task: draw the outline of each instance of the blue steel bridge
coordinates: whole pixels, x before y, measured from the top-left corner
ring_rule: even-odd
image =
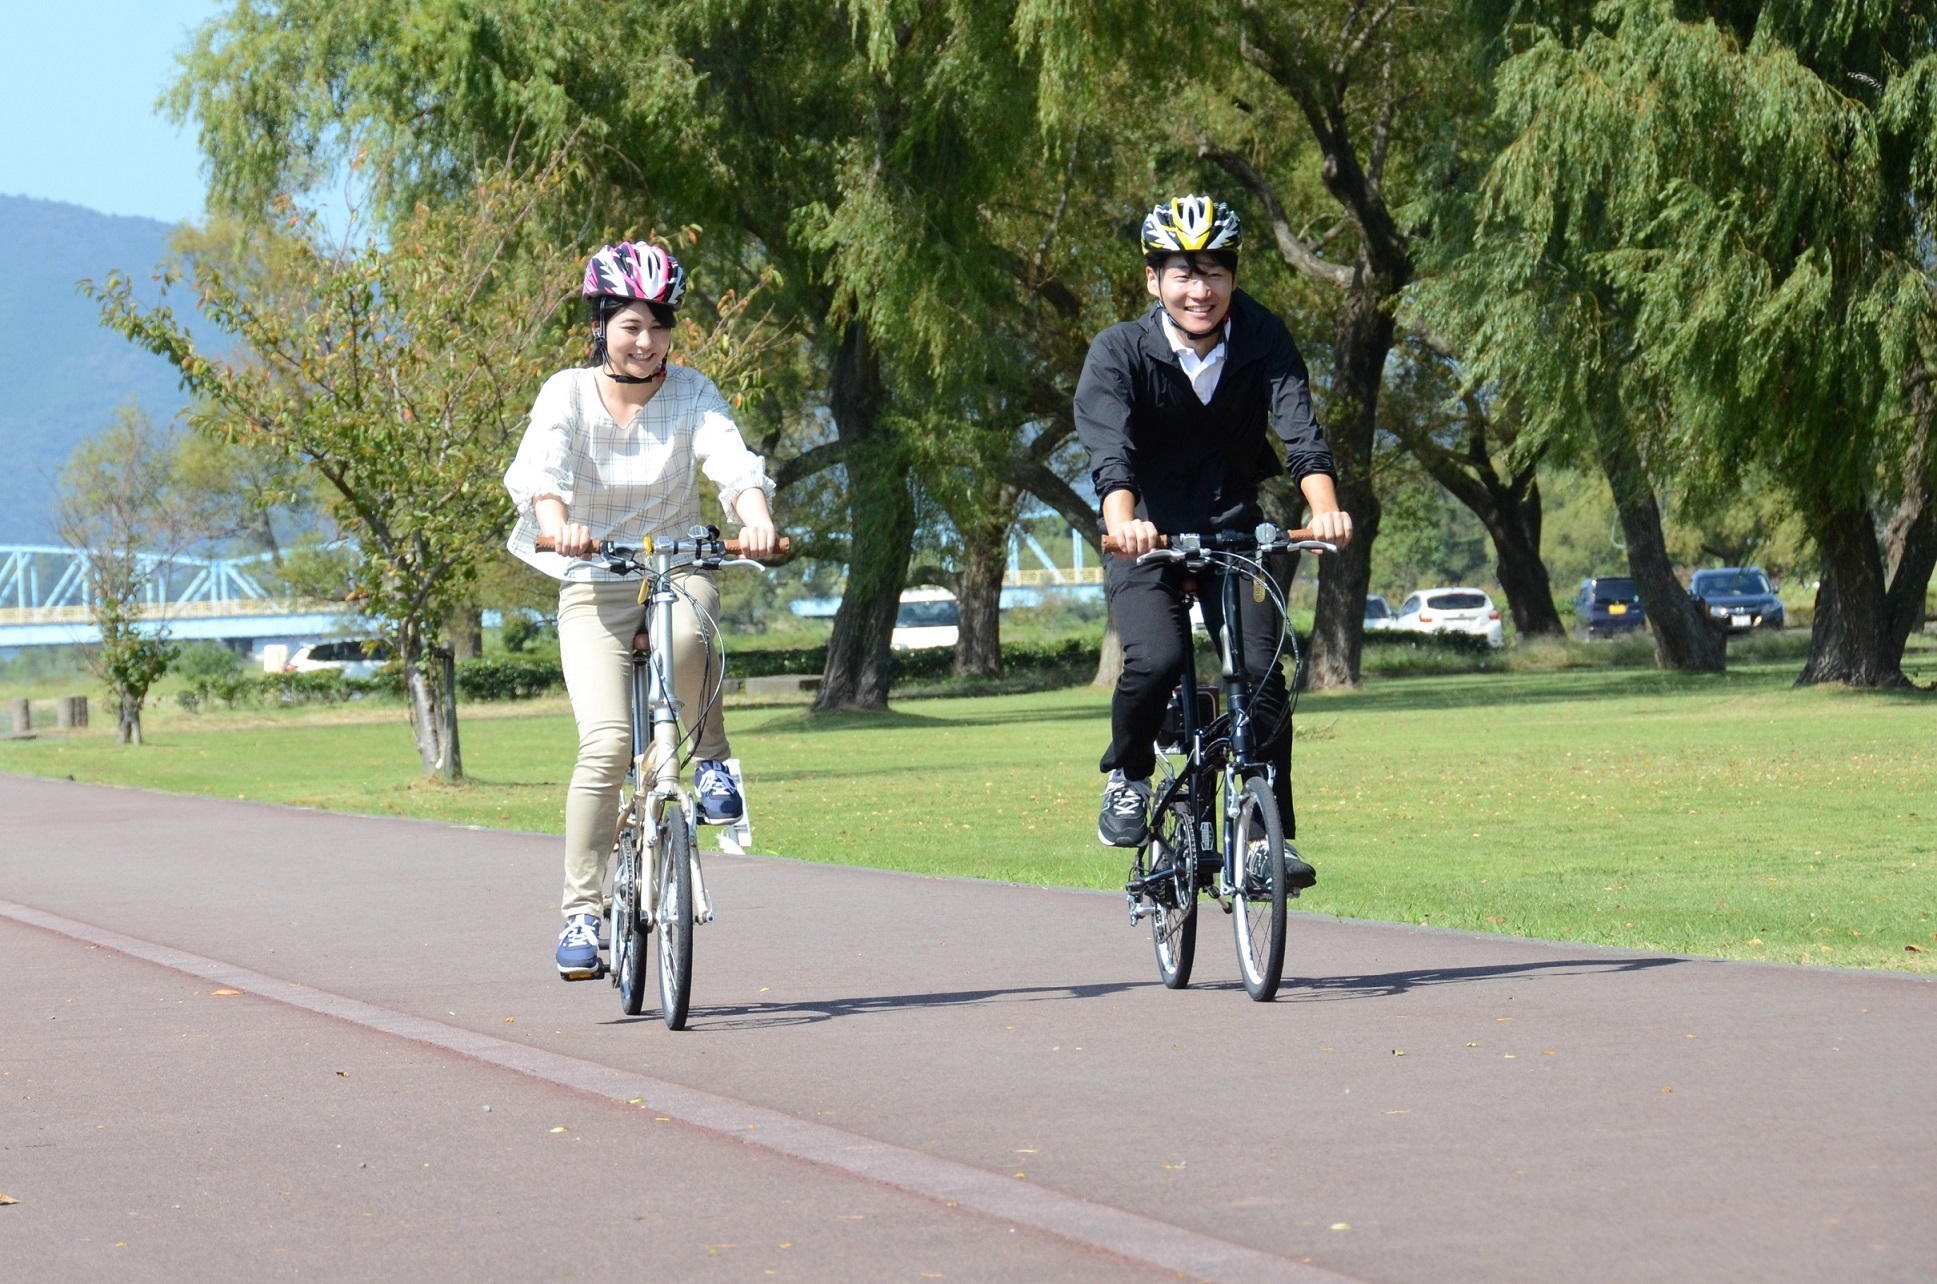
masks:
[[[267,554],[241,558],[143,557],[152,571],[142,608],[145,619],[166,627],[175,640],[217,640],[236,647],[258,651],[263,643],[308,641],[336,634],[354,617],[338,603],[277,597],[267,592],[257,578]],[[89,553],[56,545],[0,545],[0,653],[26,647],[97,642],[99,636],[90,619]]]

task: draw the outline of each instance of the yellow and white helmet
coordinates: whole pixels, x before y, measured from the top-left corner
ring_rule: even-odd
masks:
[[[1228,205],[1203,195],[1185,195],[1154,206],[1142,224],[1142,242],[1145,253],[1191,253],[1214,250],[1236,253],[1240,248],[1242,232],[1238,215]]]

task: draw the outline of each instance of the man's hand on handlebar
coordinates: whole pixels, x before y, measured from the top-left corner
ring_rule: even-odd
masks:
[[[1350,515],[1342,510],[1334,510],[1314,513],[1310,520],[1310,538],[1327,542],[1342,547],[1350,543],[1353,536],[1353,527]]]
[[[1132,558],[1139,557],[1160,547],[1163,539],[1155,525],[1147,521],[1133,519],[1112,528],[1109,532],[1114,541],[1119,555]]]

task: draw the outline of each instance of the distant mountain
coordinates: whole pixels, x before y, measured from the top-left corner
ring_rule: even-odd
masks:
[[[100,327],[95,303],[75,291],[76,282],[121,268],[142,283],[165,256],[173,226],[155,220],[106,215],[75,205],[22,197],[0,196],[0,543],[54,542],[53,478],[76,443],[108,422],[117,406],[131,398],[159,422],[166,422],[187,403],[171,365]]]

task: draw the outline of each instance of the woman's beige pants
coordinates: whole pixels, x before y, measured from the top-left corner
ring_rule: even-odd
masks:
[[[579,749],[565,808],[565,875],[561,910],[567,916],[604,913],[604,878],[614,839],[622,784],[631,758],[631,640],[644,626],[648,609],[638,604],[639,579],[564,583],[560,591],[558,625],[562,666],[579,733]],[[718,668],[717,656],[709,667],[712,640],[693,604],[682,597],[673,605],[673,671],[683,728],[689,728],[704,706]],[[722,709],[716,700],[702,722],[695,758],[724,760],[729,754]],[[674,582],[695,600],[708,618],[717,620],[719,593],[709,574],[686,569],[673,571]]]

